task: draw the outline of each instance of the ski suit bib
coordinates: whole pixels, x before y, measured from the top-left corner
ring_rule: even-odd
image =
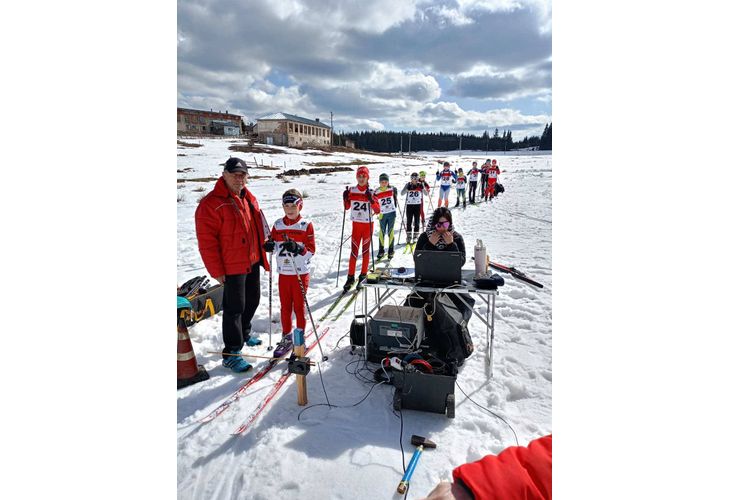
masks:
[[[380,205],[380,209],[382,214],[387,214],[391,213],[396,212],[397,208],[396,207],[394,188],[389,187],[382,191],[378,188],[375,193],[375,197],[376,197]]]
[[[365,223],[371,222],[373,217],[374,212],[367,195],[369,189],[363,192],[359,190],[357,186],[349,187],[349,198],[350,218],[352,222]]]
[[[302,218],[289,225],[285,224],[284,217],[276,221],[271,232],[271,238],[275,244],[274,254],[277,262],[277,270],[280,275],[296,275],[297,271],[301,275],[310,273],[310,262],[313,255],[313,251],[314,231],[311,222]],[[283,244],[287,238],[305,246],[305,254],[295,255],[293,260],[288,252],[283,250]],[[296,270],[293,268],[296,263]]]

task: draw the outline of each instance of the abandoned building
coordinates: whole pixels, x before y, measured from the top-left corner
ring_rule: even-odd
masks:
[[[225,113],[221,112],[207,111],[182,108],[177,108],[177,129],[178,133],[208,134],[217,135],[237,136],[241,134],[242,116],[230,113],[226,109]]]
[[[313,120],[286,113],[274,113],[258,119],[253,132],[258,135],[258,141],[269,145],[292,146],[330,146],[331,140],[330,127],[321,122],[318,117]]]

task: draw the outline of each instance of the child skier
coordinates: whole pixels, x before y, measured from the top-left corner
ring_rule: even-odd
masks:
[[[387,234],[389,238],[388,255],[388,260],[393,258],[395,241],[394,230],[396,215],[398,210],[397,189],[389,185],[389,175],[383,172],[379,177],[380,186],[375,192],[375,197],[378,201],[381,212],[379,216],[380,223],[379,244],[379,249],[376,259],[379,260],[384,257],[385,235]]]
[[[457,198],[456,207],[459,207],[460,201],[461,200],[463,208],[466,208],[466,191],[467,177],[465,176],[462,168],[459,168],[456,177],[456,186]]]
[[[487,173],[488,178],[487,181],[487,195],[490,201],[494,196],[494,189],[496,184],[498,180],[498,175],[501,173],[499,168],[497,165],[497,161],[498,160],[494,159],[490,167],[488,168]]]
[[[303,199],[301,193],[295,189],[289,189],[282,195],[282,205],[286,216],[277,220],[272,227],[270,239],[265,242],[264,249],[268,252],[275,252],[279,277],[278,282],[281,315],[282,337],[274,352],[274,357],[281,357],[292,348],[292,310],[295,314],[297,329],[304,331],[306,323],[304,295],[307,291],[309,280],[309,263],[315,251],[315,240],[313,224],[299,215],[303,205]],[[298,280],[301,279],[301,288]]]
[[[491,164],[490,159],[487,159],[485,163],[481,167],[480,171],[481,175],[480,184],[480,189],[481,197],[483,200],[486,194],[487,176],[487,171]]]
[[[442,202],[445,202],[445,206],[448,207],[449,203],[448,197],[449,195],[451,185],[456,182],[454,174],[450,169],[450,162],[444,162],[442,171],[436,173],[436,180],[440,182],[440,187],[438,203],[438,207],[442,207]]]
[[[473,205],[476,201],[476,190],[479,177],[479,170],[477,166],[477,162],[475,160],[472,164],[472,167],[468,174],[469,186],[469,202]]]
[[[355,281],[354,275],[356,267],[356,263],[360,245],[362,244],[362,258],[361,271],[357,285],[358,289],[366,276],[370,257],[370,249],[373,226],[373,214],[380,214],[380,205],[368,185],[369,171],[366,166],[359,166],[356,172],[357,186],[347,187],[343,193],[343,201],[345,210],[350,210],[352,224],[351,243],[351,253],[349,261],[348,276],[343,289],[348,291],[353,285]]]
[[[420,233],[419,228],[419,220],[422,216],[423,210],[423,194],[425,187],[423,183],[419,180],[419,174],[415,172],[410,175],[410,180],[401,191],[401,194],[406,196],[405,206],[406,228],[407,235],[406,244],[408,247],[414,241]]]

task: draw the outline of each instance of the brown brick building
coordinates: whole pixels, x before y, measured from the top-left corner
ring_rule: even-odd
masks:
[[[208,134],[219,135],[240,135],[242,119],[241,115],[232,114],[227,111],[223,112],[206,111],[183,108],[177,108],[177,129],[178,133]],[[228,126],[225,127],[221,126],[221,122],[226,122]],[[235,130],[236,126],[238,129],[237,133]]]

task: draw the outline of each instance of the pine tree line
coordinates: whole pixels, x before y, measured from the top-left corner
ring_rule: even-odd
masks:
[[[361,131],[344,133],[342,132],[333,134],[333,144],[338,145],[345,145],[345,139],[354,141],[356,148],[378,152],[392,153],[401,151],[401,143],[404,151],[409,151],[409,135],[410,137],[410,151],[448,151],[461,149],[465,150],[506,151],[530,147],[537,147],[541,150],[552,150],[552,123],[546,125],[541,136],[524,137],[521,141],[514,141],[510,130],[500,131],[497,127],[491,135],[486,130],[482,135],[449,133],[386,131]]]

